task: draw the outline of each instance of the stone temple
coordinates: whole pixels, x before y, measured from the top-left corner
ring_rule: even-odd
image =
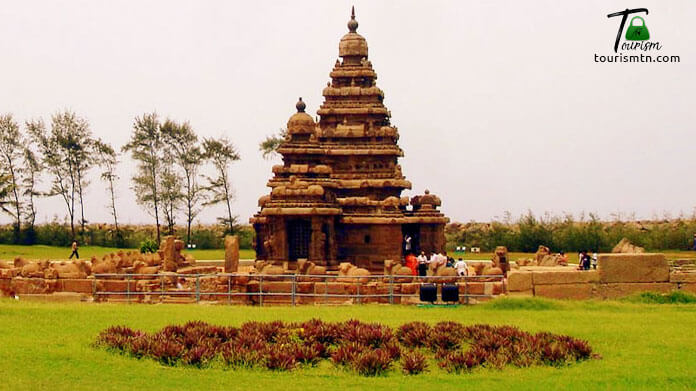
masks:
[[[376,272],[383,271],[384,260],[401,260],[407,249],[405,238],[409,236],[411,252],[439,252],[445,249],[444,226],[450,220],[437,210],[442,201],[430,192],[410,198],[401,196],[403,190],[411,188],[411,184],[403,175],[398,159],[404,155],[397,143],[399,136],[398,129],[390,123],[390,111],[383,105],[384,93],[376,84],[377,76],[368,57],[367,41],[357,32],[358,24],[353,10],[348,26],[349,31],[339,41],[339,57],[330,73],[330,79],[323,91],[324,101],[318,111],[318,123],[305,112],[306,105],[301,99],[296,103],[297,112],[288,119],[286,138],[276,151],[282,156],[283,164],[272,167],[274,176],[267,182],[272,192],[259,199],[260,211],[250,219],[256,233],[255,243],[257,259],[271,261],[294,269],[296,260],[303,259],[331,268],[342,262],[349,262]]]

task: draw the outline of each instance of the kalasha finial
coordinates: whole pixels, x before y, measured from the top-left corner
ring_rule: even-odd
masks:
[[[429,189],[425,189],[424,193],[427,195],[430,194],[430,193]]]
[[[358,23],[355,18],[355,12],[354,7],[353,5],[351,12],[351,18],[347,25],[349,29],[350,32],[356,32],[356,31],[358,27]]]
[[[296,104],[296,108],[298,112],[305,112],[306,104],[303,102],[302,97],[299,97],[299,99],[297,103]]]

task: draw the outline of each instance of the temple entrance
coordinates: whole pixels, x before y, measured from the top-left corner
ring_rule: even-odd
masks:
[[[407,251],[417,255],[420,253],[420,224],[403,224],[402,227],[402,248],[403,256],[407,255]],[[410,238],[410,249],[411,250],[407,249],[406,237]]]
[[[287,235],[288,233],[288,250],[289,260],[305,259],[309,259],[309,251],[311,236],[311,223],[307,220],[291,220],[288,223]]]

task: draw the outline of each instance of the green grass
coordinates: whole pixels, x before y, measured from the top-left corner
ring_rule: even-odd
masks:
[[[696,305],[658,305],[617,302],[572,302],[505,299],[485,305],[450,308],[427,308],[379,305],[336,307],[238,307],[191,305],[146,305],[67,303],[40,304],[2,299],[0,303],[0,367],[2,371],[2,389],[15,390],[49,389],[54,390],[186,390],[251,389],[274,390],[441,390],[464,389],[487,390],[687,390],[696,388],[696,346],[693,335],[696,324]],[[405,376],[393,371],[384,377],[366,378],[326,365],[285,373],[262,370],[225,370],[218,368],[165,367],[147,359],[139,360],[93,348],[91,344],[99,331],[111,325],[122,324],[148,331],[154,331],[168,324],[198,319],[212,323],[238,325],[247,320],[268,321],[272,320],[299,321],[313,317],[333,322],[355,318],[367,321],[378,321],[394,326],[413,320],[432,322],[451,320],[466,323],[512,324],[533,332],[544,330],[586,339],[603,358],[560,368],[543,367],[507,368],[501,371],[482,369],[469,374],[449,374],[436,368],[423,375]]]
[[[644,292],[626,298],[623,300],[630,302],[652,304],[696,304],[696,295],[691,294],[680,291],[675,291],[668,293]]]
[[[39,245],[28,246],[0,244],[0,259],[11,260],[18,256],[28,259],[51,259],[55,260],[66,259],[70,255],[71,251],[69,247],[62,247]],[[224,259],[224,249],[197,249],[195,250],[186,250],[186,252],[192,254],[196,260],[219,260]],[[115,253],[121,249],[116,248],[93,246],[83,246],[79,248],[79,253],[82,259],[88,259],[93,256],[100,256],[111,253]],[[254,259],[255,255],[254,251],[249,249],[240,249],[240,259]],[[136,249],[122,249],[125,251],[129,250],[136,251]]]
[[[0,259],[11,260],[17,256],[21,256],[28,259],[67,259],[71,252],[70,247],[62,247],[39,245],[29,246],[0,244]],[[197,249],[195,250],[185,250],[190,253],[198,260],[220,260],[224,259],[224,249]],[[79,249],[80,256],[84,259],[88,259],[94,255],[99,256],[120,251],[116,248],[92,246],[84,246]],[[455,258],[461,257],[468,260],[491,260],[493,252],[475,253],[470,253],[452,252],[450,255]],[[696,252],[692,251],[667,251],[665,253],[668,259],[696,259]],[[524,258],[534,258],[534,253],[511,252],[508,257],[512,260]],[[250,249],[240,249],[240,259],[255,259],[255,252]],[[569,262],[577,264],[578,256],[575,252],[569,255]],[[123,249],[128,250],[136,251],[134,249]]]

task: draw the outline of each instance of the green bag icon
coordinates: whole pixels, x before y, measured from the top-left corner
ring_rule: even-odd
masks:
[[[630,25],[626,32],[625,39],[631,41],[640,41],[649,40],[650,36],[647,27],[643,18],[639,16],[636,16],[631,19]],[[634,26],[634,20],[640,19],[643,25],[638,26]]]

